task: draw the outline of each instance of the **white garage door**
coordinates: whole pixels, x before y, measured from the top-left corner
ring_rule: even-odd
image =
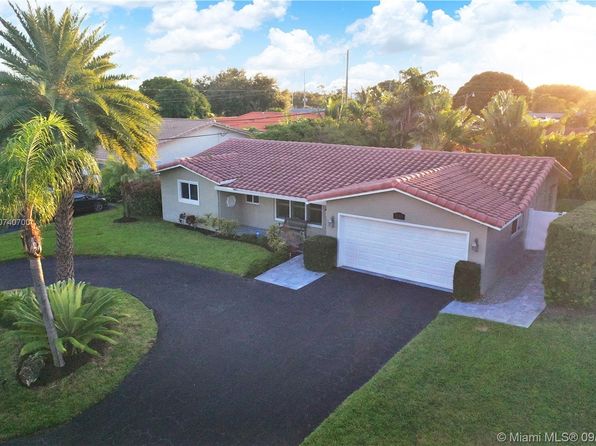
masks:
[[[441,288],[452,290],[453,271],[457,260],[468,260],[468,247],[469,233],[430,227],[350,215],[339,214],[338,233],[339,250],[338,255],[338,265]]]

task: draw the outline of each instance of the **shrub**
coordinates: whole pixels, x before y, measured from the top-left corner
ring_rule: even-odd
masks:
[[[244,275],[247,277],[255,277],[276,266],[290,259],[290,251],[286,248],[287,249],[282,249],[272,252],[267,258],[263,259],[259,259],[252,262]]]
[[[21,295],[16,291],[12,291],[8,292],[0,292],[0,325],[4,326],[9,327],[15,322],[14,316],[12,312],[14,306],[18,301]]]
[[[55,325],[58,335],[57,346],[65,355],[72,355],[82,352],[97,356],[98,352],[89,345],[93,341],[102,341],[115,344],[114,338],[121,334],[110,327],[119,323],[114,310],[117,294],[111,290],[96,288],[90,288],[83,282],[76,283],[72,280],[55,283],[47,287],[48,296],[55,320]],[[10,311],[15,319],[16,334],[24,344],[20,352],[21,356],[27,355],[39,352],[48,353],[49,347],[46,332],[37,300],[31,288],[17,291],[19,295],[18,301]]]
[[[577,208],[552,222],[549,227],[546,243],[546,255],[544,269],[545,300],[549,303],[567,306],[583,306],[593,304],[596,300],[596,201],[591,201]]]
[[[124,175],[130,175],[134,172],[126,164],[110,157],[101,171],[102,181],[101,192],[109,202],[117,202],[122,200],[121,185],[121,180]]]
[[[267,244],[270,249],[275,252],[280,251],[288,251],[288,246],[286,242],[282,236],[282,227],[276,224],[272,224],[268,229],[267,234]]]
[[[149,177],[134,179],[128,183],[128,192],[127,201],[129,208],[130,214],[136,216],[150,216],[161,217],[162,213],[161,190],[159,178],[152,175]]]
[[[462,260],[457,262],[454,269],[453,288],[453,296],[456,300],[463,301],[472,301],[480,298],[481,292],[481,266],[477,263]]]
[[[333,237],[320,235],[307,238],[304,243],[303,251],[304,257],[304,264],[307,269],[314,271],[318,271],[322,272],[329,271],[336,266],[337,246],[337,239]]]
[[[238,224],[235,220],[231,220],[220,218],[216,218],[213,225],[218,233],[224,237],[230,238],[234,236],[237,228],[238,228]]]

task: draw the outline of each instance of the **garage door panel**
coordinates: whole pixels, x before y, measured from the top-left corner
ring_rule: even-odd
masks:
[[[416,225],[371,219],[364,217],[339,215],[339,247],[338,266],[344,266],[448,289],[452,288],[453,267],[457,261],[468,259],[468,234],[464,232],[444,230]]]

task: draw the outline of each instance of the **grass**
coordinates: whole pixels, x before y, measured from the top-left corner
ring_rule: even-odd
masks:
[[[30,434],[39,430],[67,422],[86,409],[101,400],[117,386],[147,352],[155,340],[157,332],[157,325],[152,311],[131,295],[118,291],[118,299],[117,310],[128,315],[121,322],[117,329],[124,334],[118,338],[118,344],[109,348],[107,354],[84,365],[68,376],[45,387],[28,389],[19,384],[16,378],[19,344],[13,332],[0,327],[0,441],[10,438]]]
[[[400,352],[395,355],[370,381],[344,401],[304,442],[303,446],[398,445],[497,445],[496,434],[500,432],[538,433],[543,432],[594,432],[596,428],[596,381],[593,374],[596,367],[596,312],[577,313],[548,310],[531,328],[525,329],[450,315],[441,315]]]
[[[246,275],[251,264],[269,258],[272,254],[264,248],[246,243],[215,238],[196,232],[177,227],[173,224],[157,219],[144,219],[135,223],[119,224],[112,221],[121,216],[121,210],[118,208],[75,218],[74,234],[75,240],[75,253],[83,255],[136,256],[172,260],[240,275]],[[0,236],[0,261],[19,259],[24,258],[18,231]],[[43,227],[44,256],[54,255],[55,245],[55,232],[52,224]]]
[[[585,203],[585,200],[569,198],[560,198],[557,200],[556,211],[561,212],[567,212],[571,211],[581,205]]]

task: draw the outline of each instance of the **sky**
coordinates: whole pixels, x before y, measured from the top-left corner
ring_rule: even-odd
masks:
[[[508,72],[532,87],[547,83],[574,84],[596,90],[596,1],[543,1],[521,2],[513,0],[431,1],[407,0],[354,1],[256,0],[248,1],[140,0],[51,0],[53,7],[61,12],[68,5],[88,15],[84,24],[92,27],[102,25],[110,37],[104,49],[117,53],[114,57],[121,71],[136,76],[128,85],[136,88],[144,78],[165,75],[181,79],[213,75],[229,67],[243,68],[250,74],[261,72],[276,78],[280,87],[301,90],[304,86],[311,91],[331,91],[344,86],[346,50],[350,50],[350,92],[396,77],[400,70],[413,66],[439,72],[438,81],[454,92],[474,74],[487,70]],[[15,20],[6,0],[0,0],[0,16]],[[50,1],[38,0],[39,5]]]

